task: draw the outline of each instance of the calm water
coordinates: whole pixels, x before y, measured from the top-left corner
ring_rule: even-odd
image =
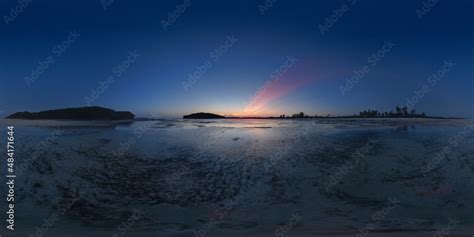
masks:
[[[293,233],[317,232],[336,229],[357,232],[368,228],[380,230],[435,230],[447,225],[450,219],[456,219],[457,230],[474,230],[474,124],[472,120],[374,120],[310,119],[304,120],[208,120],[196,121],[168,120],[136,122],[129,124],[114,124],[48,121],[44,122],[1,121],[3,135],[7,124],[15,124],[16,166],[23,169],[16,179],[16,213],[17,233],[33,233],[55,214],[59,217],[46,229],[45,236],[61,233],[93,233],[120,234],[125,229],[127,233],[180,233],[191,236],[193,232],[213,234],[263,232],[272,234],[295,217],[300,217],[291,227]],[[6,196],[4,187],[1,196]],[[127,226],[120,224],[129,221]]]

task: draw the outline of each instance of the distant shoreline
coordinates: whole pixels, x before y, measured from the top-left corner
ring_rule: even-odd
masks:
[[[291,115],[291,116],[283,114],[277,117],[273,116],[232,116],[226,117],[216,114],[204,112],[200,112],[187,115],[183,115],[183,119],[215,119],[219,118],[232,119],[296,119],[319,118],[381,118],[416,118],[439,119],[463,119],[465,118],[455,117],[429,116],[424,113],[416,113],[416,109],[410,109],[406,106],[396,106],[394,109],[388,112],[384,112],[375,110],[367,110],[361,111],[357,114],[340,116],[330,116],[329,114],[326,116],[313,115],[315,116],[308,115],[303,112]]]
[[[311,119],[339,119],[343,118],[364,119],[464,119],[466,118],[452,117],[369,117],[349,116],[340,116],[320,117],[311,117],[297,118],[287,117],[283,118],[279,117],[274,117],[271,116],[267,117],[226,117],[222,119],[275,119],[290,120]]]
[[[157,120],[156,118],[136,118],[134,114],[128,111],[117,111],[110,109],[97,106],[92,106],[90,107],[85,107],[58,109],[35,112],[18,112],[5,117],[5,119],[39,120],[56,120],[87,121],[134,121]],[[396,112],[379,112],[376,110],[372,110],[362,111],[358,114],[339,116],[321,116],[317,115],[311,116],[302,112],[288,116],[283,114],[279,116],[224,116],[212,113],[200,112],[182,116],[182,119],[262,119],[277,119],[281,120],[302,119],[421,119],[465,119],[467,118],[455,117],[429,116],[424,113],[418,114],[414,110],[408,111],[408,107],[402,107],[396,106]]]

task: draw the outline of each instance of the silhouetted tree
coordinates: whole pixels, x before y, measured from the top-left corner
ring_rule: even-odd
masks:
[[[407,106],[405,106],[402,108],[403,116],[404,117],[408,117],[409,115]]]
[[[301,112],[297,114],[293,114],[292,117],[293,118],[304,118],[305,116],[306,115],[302,112]]]
[[[399,118],[401,114],[401,109],[397,104],[396,109],[396,113]]]
[[[371,112],[371,117],[375,118],[376,117],[377,117],[378,112],[379,111],[375,110]]]
[[[380,112],[376,110],[364,110],[360,112],[359,113],[358,117],[365,118],[388,117],[386,118],[397,118],[418,117],[426,117],[428,116],[424,113],[420,114],[416,114],[416,110],[413,109],[409,111],[407,106],[396,106],[395,110],[397,111],[395,113],[392,109],[390,112]],[[355,118],[358,115],[354,115]]]

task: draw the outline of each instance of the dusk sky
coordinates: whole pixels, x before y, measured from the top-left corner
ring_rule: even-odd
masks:
[[[31,111],[92,105],[131,111],[140,117],[153,113],[168,117],[202,111],[230,115],[269,115],[292,114],[302,111],[311,115],[345,115],[368,109],[388,111],[398,105],[412,104],[417,111],[436,116],[474,117],[473,75],[474,49],[474,0],[434,1],[409,0],[393,1],[368,0],[322,1],[247,0],[235,1],[139,1],[111,0],[73,1],[17,1],[1,0],[0,5],[0,117],[19,111]]]

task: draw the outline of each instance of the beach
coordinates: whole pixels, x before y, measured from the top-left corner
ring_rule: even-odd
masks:
[[[474,137],[473,120],[420,119],[232,119],[198,120],[169,119],[124,123],[108,123],[59,121],[35,121],[1,120],[2,129],[9,125],[15,125],[16,167],[23,170],[16,178],[16,235],[33,234],[39,230],[46,236],[109,236],[114,234],[132,236],[399,236],[432,236],[439,231],[449,231],[449,236],[472,236],[474,217],[472,210],[474,203]]]

